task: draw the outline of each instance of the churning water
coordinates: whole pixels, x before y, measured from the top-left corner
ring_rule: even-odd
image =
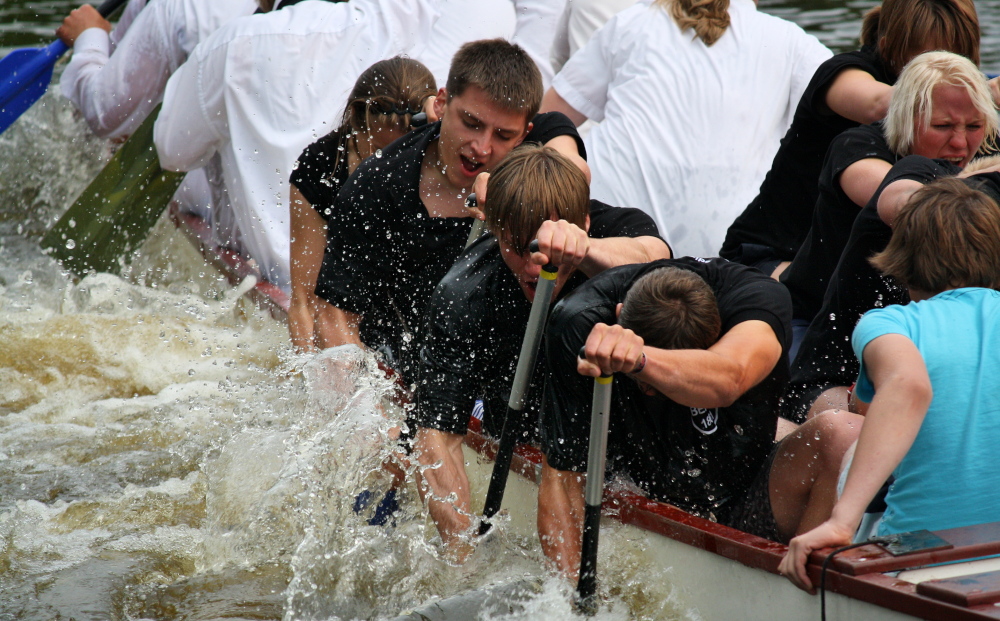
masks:
[[[391,527],[370,526],[351,510],[358,491],[386,487],[380,468],[390,427],[400,415],[384,398],[392,388],[366,356],[352,349],[333,349],[318,359],[292,356],[286,329],[239,298],[166,221],[161,222],[121,276],[92,275],[76,282],[38,248],[37,241],[109,157],[107,144],[93,138],[65,101],[51,92],[0,138],[0,621],[66,619],[384,619],[433,599],[529,576],[542,577],[540,588],[511,611],[503,603],[483,609],[484,619],[553,619],[573,617],[564,583],[546,575],[531,519],[511,519],[460,568],[441,559],[434,532],[412,488],[403,493],[402,510]],[[622,527],[608,525],[602,532],[600,568],[605,602],[598,619],[699,619],[671,589],[672,568],[639,562],[641,545]],[[6,0],[0,8],[0,52],[44,39],[75,2]],[[771,1],[761,7],[806,25],[837,50],[851,47],[866,2],[812,6]],[[997,65],[996,0],[978,5],[984,21],[984,66]]]

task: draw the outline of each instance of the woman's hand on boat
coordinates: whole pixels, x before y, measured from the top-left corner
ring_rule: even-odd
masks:
[[[594,377],[601,375],[610,375],[615,372],[633,372],[642,358],[644,343],[643,339],[631,330],[615,325],[597,323],[592,329],[584,347],[583,356],[577,360],[579,374]]]
[[[815,589],[808,576],[807,567],[808,558],[812,551],[823,548],[848,545],[852,542],[853,532],[848,528],[829,520],[817,527],[792,539],[789,545],[788,551],[779,565],[778,571],[798,587],[811,593],[815,593]]]

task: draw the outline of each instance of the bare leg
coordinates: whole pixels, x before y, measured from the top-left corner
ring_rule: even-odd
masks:
[[[561,471],[552,468],[543,458],[543,469],[539,489],[537,522],[540,539],[544,553],[553,567],[569,580],[575,583],[579,574],[582,540],[582,528],[584,509],[584,475],[575,472]]]
[[[807,421],[821,413],[830,410],[839,410],[850,411],[850,392],[848,387],[844,386],[837,386],[828,389],[820,394],[813,403],[807,414]]]
[[[793,536],[810,530],[829,518],[837,498],[836,488],[844,456],[859,436],[864,417],[844,411],[827,411],[809,420],[783,440],[770,472],[769,491],[773,514],[779,533],[787,540]]]
[[[786,419],[779,417],[775,437],[775,442],[780,442],[788,435],[796,430],[800,425]]]
[[[788,268],[791,262],[789,261],[784,261],[779,263],[770,275],[771,278],[775,280],[779,280],[780,275]]]

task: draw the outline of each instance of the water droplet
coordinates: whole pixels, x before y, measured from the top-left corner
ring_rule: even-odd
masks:
[[[65,247],[70,250],[75,249],[76,245],[75,241],[71,239],[70,239],[66,241]]]
[[[75,228],[76,224],[76,220],[71,218],[68,223],[70,227],[71,228]]]
[[[383,157],[383,153],[381,149],[377,149],[374,154],[376,158],[380,158]]]

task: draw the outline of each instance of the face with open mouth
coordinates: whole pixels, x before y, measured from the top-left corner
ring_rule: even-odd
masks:
[[[476,86],[469,86],[461,95],[448,99],[446,90],[441,89],[434,103],[435,109],[442,121],[438,146],[438,152],[442,170],[449,184],[458,189],[470,189],[478,173],[487,172],[523,140],[530,129],[531,125],[522,113],[507,110],[494,103],[482,89]]]
[[[964,168],[975,155],[983,142],[985,131],[985,120],[982,114],[975,106],[967,90],[962,87],[949,84],[940,84],[933,89],[931,100],[931,119],[925,127],[917,119],[911,153],[934,159],[943,159]]]

